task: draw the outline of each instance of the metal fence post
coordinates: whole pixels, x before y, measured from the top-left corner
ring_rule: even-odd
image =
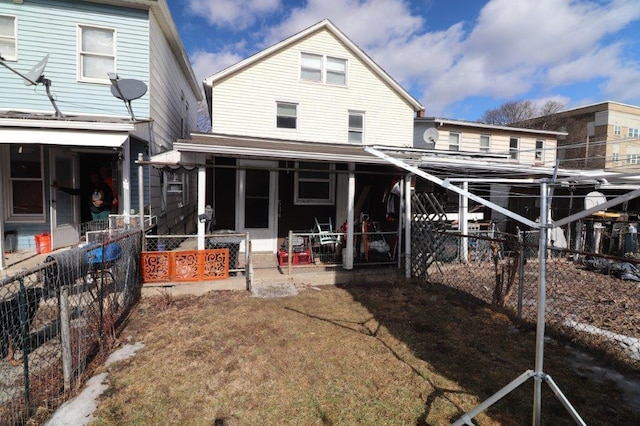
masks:
[[[251,254],[251,244],[250,235],[247,231],[245,238],[245,258],[246,282],[246,286],[248,291],[252,290],[253,271],[253,267],[250,252]]]
[[[22,345],[23,371],[24,377],[25,406],[29,409],[30,403],[30,386],[29,373],[28,354],[29,350],[28,339],[28,330],[29,326],[28,319],[28,305],[26,289],[24,283],[24,277],[21,277],[19,281],[19,293],[18,293],[20,325]]]
[[[518,237],[519,253],[518,278],[518,289],[517,312],[517,318],[522,320],[523,292],[524,294],[524,269],[525,255],[524,251],[525,247],[523,243],[522,233],[518,228],[517,233]]]
[[[60,313],[62,354],[63,370],[64,390],[69,392],[71,385],[71,379],[73,367],[72,365],[71,344],[70,322],[69,307],[69,290],[68,286],[64,286],[61,288],[60,299]]]
[[[289,230],[288,236],[287,253],[287,259],[288,275],[292,275],[292,248],[293,244],[292,243],[293,235],[293,231]]]

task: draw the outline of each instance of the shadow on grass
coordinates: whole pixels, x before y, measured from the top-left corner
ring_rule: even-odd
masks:
[[[482,402],[527,370],[533,370],[535,363],[535,325],[516,323],[505,315],[494,311],[486,303],[467,294],[441,284],[404,283],[351,284],[338,286],[351,294],[355,301],[363,305],[373,316],[365,321],[357,323],[335,318],[325,318],[287,307],[293,312],[376,338],[399,360],[408,365],[416,375],[427,381],[434,389],[425,399],[424,411],[415,424],[426,426],[434,401],[445,398],[459,412],[447,419],[452,422],[475,407],[460,407],[455,397],[459,393],[474,395]],[[567,361],[569,349],[566,344],[546,338],[544,372],[549,374],[586,422],[592,424],[640,424],[640,417],[627,406],[619,396],[620,390],[611,382],[594,382],[575,372]],[[503,425],[518,425],[532,422],[534,379],[530,379],[486,410],[491,420]],[[441,375],[458,384],[460,388],[456,389],[440,386],[409,363],[394,349],[378,336],[381,327],[385,327],[392,335],[404,343],[416,357],[424,361]],[[564,425],[574,424],[569,414],[547,385],[542,383],[542,424]]]

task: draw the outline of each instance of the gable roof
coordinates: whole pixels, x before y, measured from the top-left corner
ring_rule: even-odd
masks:
[[[373,70],[376,75],[378,76],[397,92],[400,97],[413,107],[414,111],[421,111],[425,108],[386,72],[329,20],[325,19],[280,42],[273,45],[237,63],[222,70],[203,80],[206,95],[209,108],[211,108],[211,90],[206,90],[211,88],[215,82],[240,71],[261,60],[277,52],[285,49],[297,42],[323,29],[327,30],[342,42],[357,57]]]

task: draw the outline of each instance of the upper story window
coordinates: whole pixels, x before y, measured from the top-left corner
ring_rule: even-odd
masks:
[[[514,160],[518,160],[519,156],[519,139],[514,137],[510,137],[509,147],[509,151],[510,159]]]
[[[307,81],[312,81],[334,85],[346,85],[347,79],[347,60],[345,59],[306,53],[302,53],[300,63],[300,79]]]
[[[348,118],[348,142],[354,144],[362,144],[364,141],[364,113],[360,112],[356,112],[350,111]]]
[[[297,104],[291,103],[277,102],[276,123],[276,128],[293,129],[297,129]]]
[[[626,163],[629,164],[640,164],[640,154],[627,154],[626,159]]]
[[[452,131],[449,135],[449,143],[448,147],[449,151],[459,151],[460,149],[460,133],[454,133]]]
[[[5,60],[9,60],[13,61],[17,60],[17,50],[16,17],[5,15],[0,15],[0,56]]]
[[[614,125],[614,129],[613,134],[616,136],[620,136],[621,134],[621,126],[617,125]]]
[[[639,138],[640,136],[640,129],[636,128],[629,128],[628,131],[628,137],[635,138]]]
[[[42,148],[37,145],[25,145],[11,144],[9,148],[9,155],[5,157],[7,162],[2,166],[6,173],[7,184],[5,195],[8,199],[6,205],[6,217],[8,221],[25,222],[35,222],[44,221],[45,217],[43,170],[43,155]]]
[[[327,205],[334,204],[335,182],[334,164],[326,163],[298,162],[296,163],[294,204],[306,204]]]
[[[544,140],[536,140],[535,151],[535,161],[538,162],[543,162],[544,160]]]
[[[491,136],[489,135],[481,135],[480,138],[480,152],[489,152],[490,150],[491,140]]]
[[[78,50],[78,76],[80,81],[97,82],[109,82],[108,73],[116,71],[116,34],[114,29],[85,26],[82,25],[78,27],[78,37],[79,41]]]

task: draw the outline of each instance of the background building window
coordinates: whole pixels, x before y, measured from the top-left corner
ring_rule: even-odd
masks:
[[[510,140],[509,147],[509,151],[510,159],[514,160],[518,160],[519,156],[519,139],[517,138],[511,137]]]
[[[297,162],[296,167],[294,190],[295,191],[294,200],[294,204],[308,204],[327,205],[334,204],[335,182],[334,165],[327,163]]]
[[[276,124],[277,128],[293,129],[297,129],[297,105],[290,103],[285,103],[277,102],[277,113]]]
[[[300,76],[301,80],[318,82],[333,85],[346,85],[347,79],[347,60],[328,56],[306,53],[302,53],[300,63]]]
[[[38,146],[13,144],[9,147],[10,153],[8,157],[9,163],[4,165],[8,171],[8,219],[16,221],[41,221],[45,220],[44,199],[43,173],[42,148]]]
[[[483,152],[488,152],[490,151],[490,147],[491,139],[490,135],[481,135],[480,138],[480,151]]]
[[[449,151],[459,151],[460,149],[460,133],[450,133],[449,136],[449,143],[448,147]]]
[[[0,55],[6,60],[10,60],[14,61],[17,60],[16,49],[17,51],[16,22],[16,18],[12,16],[0,15]]]
[[[618,125],[614,125],[614,135],[619,136],[621,135],[621,127]]]
[[[93,81],[101,81],[108,82],[108,72],[115,72],[115,30],[111,29],[82,26],[79,27],[80,36],[79,57],[79,74],[80,80]]]
[[[362,144],[364,140],[364,113],[356,112],[349,112],[348,123],[348,142],[354,144]]]
[[[640,136],[640,129],[636,128],[629,128],[628,131],[628,137],[633,138],[639,138]]]
[[[538,162],[543,162],[544,160],[544,140],[536,140],[535,155],[535,161]]]
[[[344,59],[335,58],[327,57],[326,83],[329,84],[342,85],[346,85],[346,60]]]

